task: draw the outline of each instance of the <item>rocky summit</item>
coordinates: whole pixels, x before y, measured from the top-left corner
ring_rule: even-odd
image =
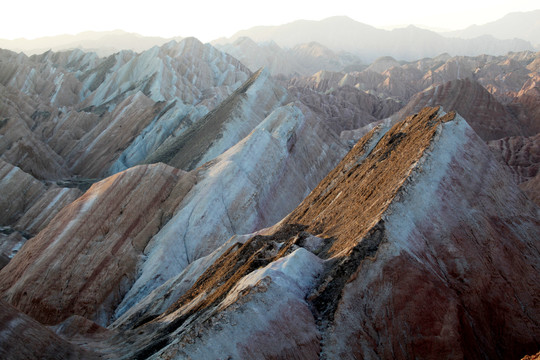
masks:
[[[77,50],[29,56],[0,50],[0,359],[308,359],[503,359],[530,356],[540,351],[540,251],[538,78],[540,53],[527,51],[499,56],[439,56],[406,62],[384,55],[368,65],[358,62],[358,57],[311,42],[291,48],[241,38],[219,49],[190,37],[137,53],[125,50],[106,57]]]

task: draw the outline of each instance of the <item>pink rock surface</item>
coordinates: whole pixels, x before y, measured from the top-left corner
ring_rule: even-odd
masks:
[[[17,255],[0,274],[0,286],[3,298],[44,324],[57,324],[75,313],[105,324],[112,310],[134,278],[138,259],[151,236],[158,231],[167,214],[167,208],[164,203],[182,175],[180,171],[163,164],[136,167],[96,183],[80,198],[60,211],[52,222],[35,237],[28,241]]]
[[[49,224],[49,223],[62,208],[70,204],[83,194],[82,191],[76,188],[63,188],[51,186],[24,214],[17,222],[15,226],[16,229],[34,235],[38,233]]]
[[[150,122],[163,106],[156,103],[140,92],[127,98],[121,103],[116,108],[110,115],[105,117],[85,136],[79,140],[74,148],[68,156],[68,160],[71,171],[76,174],[91,178],[103,177],[109,168],[122,152],[133,140]]]

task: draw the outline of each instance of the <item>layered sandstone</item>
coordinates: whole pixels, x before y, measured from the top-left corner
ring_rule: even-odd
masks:
[[[514,180],[527,195],[538,204],[540,204],[540,175],[539,171],[540,165],[540,133],[532,137],[510,137],[488,142],[490,148],[497,157],[500,162],[508,166],[513,175]]]
[[[154,236],[147,249],[148,256],[141,266],[140,276],[126,295],[116,312],[118,317],[156,288],[181,272],[190,264],[198,259],[211,253],[222,245],[233,235],[250,233],[274,224],[294,208],[339,161],[346,151],[346,146],[325,122],[299,103],[292,103],[275,110],[248,135],[237,144],[216,158],[191,172],[197,178],[197,183],[181,203],[168,223]]]
[[[106,324],[112,311],[135,276],[137,263],[147,243],[171,214],[166,202],[183,175],[182,171],[163,165],[148,165],[134,168],[94,184],[82,197],[60,211],[44,230],[27,242],[17,255],[0,273],[0,284],[4,299],[41,322],[47,324],[55,324],[75,314],[84,316]]]
[[[185,272],[189,286],[169,283],[151,295],[168,294],[179,298],[159,314],[149,308],[121,322],[122,334],[111,343],[130,342],[134,347],[119,350],[119,355],[143,358],[174,358],[230,356],[235,357],[366,358],[377,357],[408,358],[413,355],[419,358],[504,358],[534,353],[540,336],[537,279],[540,272],[540,249],[535,241],[539,228],[538,209],[516,186],[507,170],[499,164],[484,143],[461,117],[453,113],[441,114],[432,107],[389,128],[376,128],[359,142],[343,160],[293,212],[274,227],[254,236],[235,239],[190,270],[200,275],[194,283]]]
[[[0,199],[0,224],[4,226],[7,225],[13,225],[39,198],[46,191],[46,186],[30,175],[26,173],[19,168],[8,163],[0,159],[0,192],[2,196]]]
[[[191,170],[213,159],[233,146],[245,137],[275,109],[290,101],[287,91],[272,80],[269,73],[260,69],[218,106],[199,121],[189,128],[180,136],[171,136],[154,152],[145,159],[146,163],[162,162],[186,170]]]

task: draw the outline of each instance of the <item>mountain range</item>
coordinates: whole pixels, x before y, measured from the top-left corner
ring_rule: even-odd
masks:
[[[229,38],[222,38],[211,41],[213,45],[226,46],[230,49],[239,46],[238,39],[248,38],[261,45],[259,57],[267,57],[264,52],[296,52],[314,51],[300,48],[315,42],[336,53],[329,62],[330,67],[315,67],[315,72],[322,69],[334,70],[335,65],[340,63],[339,58],[357,56],[366,64],[382,56],[391,56],[401,60],[413,60],[425,57],[433,57],[443,53],[474,56],[484,54],[503,55],[510,51],[519,51],[540,49],[539,25],[540,10],[520,13],[511,13],[498,20],[482,25],[474,25],[462,30],[440,33],[419,28],[412,25],[388,31],[358,22],[345,16],[337,16],[318,21],[301,20],[278,26],[256,27],[239,31]],[[48,50],[59,51],[78,49],[95,52],[100,56],[107,56],[122,50],[141,52],[155,46],[160,46],[172,40],[181,40],[181,37],[169,38],[144,36],[119,30],[102,32],[85,32],[74,35],[63,35],[38,38],[30,40],[24,39],[6,40],[0,38],[0,47],[29,55],[40,54]],[[298,65],[290,64],[294,69],[299,70]],[[245,42],[241,52],[247,51]],[[355,63],[359,59],[355,59],[349,63]],[[305,71],[308,65],[299,71]]]
[[[481,25],[473,25],[461,30],[443,33],[443,35],[450,37],[468,38],[472,38],[484,35],[491,35],[499,39],[511,39],[518,38],[528,41],[538,49],[540,44],[540,9],[535,11],[511,13],[496,21]]]
[[[528,50],[500,55],[455,56],[446,52],[409,61],[386,54],[371,62],[312,41],[289,48],[276,42],[259,43],[246,37],[218,47],[187,37],[141,51],[123,50],[105,57],[78,49],[29,55],[0,50],[0,358],[13,359],[43,358],[106,359],[234,359],[479,358],[519,358],[539,352],[540,334],[540,201],[540,53]]]
[[[7,49],[18,52],[23,52],[28,55],[40,54],[50,50],[58,52],[67,50],[78,49],[88,52],[94,52],[101,56],[108,56],[122,50],[131,50],[137,52],[141,52],[155,46],[160,46],[172,40],[181,40],[181,37],[168,38],[144,36],[134,33],[130,33],[120,30],[99,32],[93,31],[84,32],[74,35],[64,35],[43,37],[29,40],[24,38],[11,40],[0,39],[0,48]]]
[[[342,16],[329,18],[319,21],[313,21],[301,20],[279,26],[272,26],[256,27],[238,32],[230,38],[216,40],[212,44],[220,44],[233,43],[240,38],[247,37],[258,43],[273,41],[280,47],[291,48],[297,45],[309,43],[315,41],[335,52],[345,51],[360,57],[363,62],[370,62],[381,56],[391,56],[401,60],[412,60],[427,57],[434,57],[443,53],[448,53],[452,55],[463,55],[474,56],[483,54],[502,55],[510,51],[534,50],[533,45],[528,41],[516,38],[506,39],[498,39],[483,30],[476,36],[466,39],[455,37],[446,37],[432,31],[421,29],[411,25],[405,28],[395,29],[390,31],[379,29],[356,21],[348,17]],[[537,17],[532,16],[525,19],[533,28]]]

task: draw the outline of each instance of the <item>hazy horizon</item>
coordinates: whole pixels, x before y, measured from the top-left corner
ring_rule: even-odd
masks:
[[[207,42],[223,37],[229,37],[239,31],[258,26],[278,26],[298,20],[320,20],[335,16],[347,16],[359,22],[380,28],[393,28],[411,25],[433,30],[460,30],[472,25],[480,25],[495,21],[510,13],[530,11],[540,8],[537,0],[519,0],[511,2],[501,0],[472,2],[463,0],[455,0],[450,6],[425,0],[418,0],[410,2],[381,1],[367,5],[351,4],[344,0],[337,0],[329,4],[323,1],[293,2],[282,0],[274,0],[271,7],[260,6],[254,9],[253,3],[246,0],[233,0],[226,2],[207,1],[183,5],[169,0],[154,0],[150,8],[145,1],[112,1],[96,0],[91,7],[76,6],[72,1],[56,0],[45,2],[30,0],[22,0],[4,5],[5,13],[9,15],[0,24],[0,38],[10,40],[30,40],[43,37],[63,35],[73,35],[89,31],[108,31],[121,30],[146,36],[154,36],[166,38],[194,36],[202,41]]]

